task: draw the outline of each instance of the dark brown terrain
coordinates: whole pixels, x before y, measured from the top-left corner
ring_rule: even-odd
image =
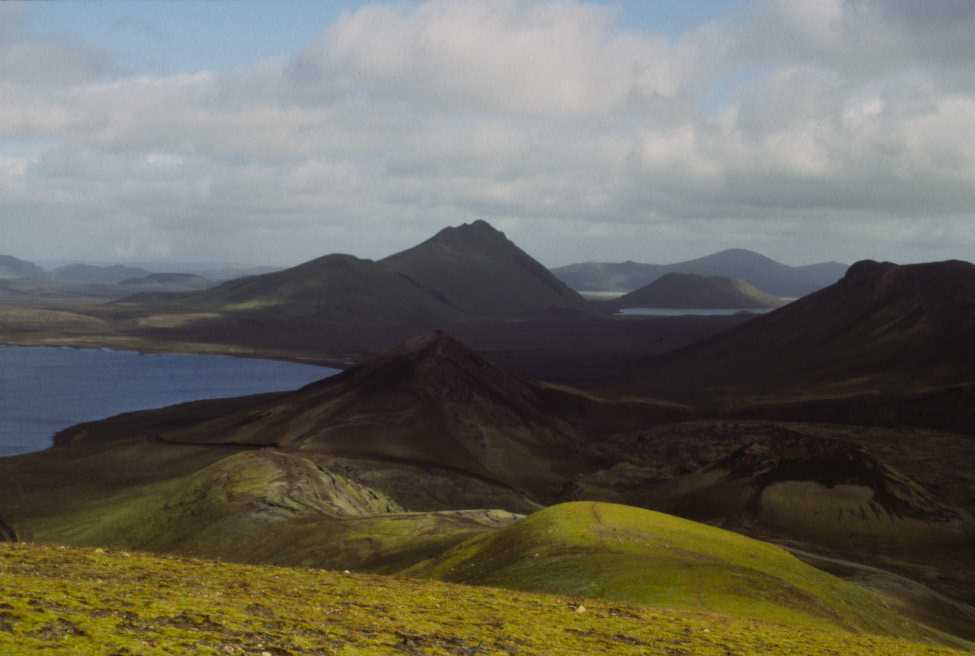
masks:
[[[916,425],[968,431],[975,429],[971,384],[975,379],[975,342],[970,338],[975,328],[975,265],[958,261],[903,266],[872,262],[858,262],[839,283],[699,344],[631,365],[617,381],[620,387],[684,401],[693,400],[718,412],[744,417],[890,425]]]

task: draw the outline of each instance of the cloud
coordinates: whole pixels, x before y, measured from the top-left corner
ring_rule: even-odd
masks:
[[[218,259],[289,263],[338,249],[375,257],[409,245],[445,225],[482,217],[496,223],[550,264],[586,259],[673,260],[725,246],[751,245],[790,260],[871,258],[922,259],[971,252],[975,201],[975,49],[970,38],[975,20],[969,3],[947,1],[919,14],[915,2],[858,0],[758,1],[746,12],[674,37],[625,28],[606,6],[574,1],[494,0],[490,2],[431,0],[414,4],[368,4],[339,18],[303,51],[244,70],[149,76],[132,73],[92,45],[29,38],[16,25],[17,6],[0,10],[0,104],[0,209],[5,221],[0,250],[24,255],[107,260],[117,258]],[[723,106],[706,107],[708,95],[729,76],[742,80]]]

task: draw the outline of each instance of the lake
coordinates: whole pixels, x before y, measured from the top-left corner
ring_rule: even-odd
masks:
[[[765,314],[772,310],[763,308],[755,309],[697,309],[675,308],[625,308],[620,310],[619,314],[632,316],[728,316],[742,313]]]
[[[51,445],[53,434],[72,425],[135,410],[154,408],[200,399],[239,396],[273,391],[292,390],[337,373],[336,369],[278,361],[206,355],[176,354],[152,354],[104,349],[88,349],[0,346],[0,457],[45,449]]]

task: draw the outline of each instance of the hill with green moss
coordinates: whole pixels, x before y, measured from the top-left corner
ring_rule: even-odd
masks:
[[[0,652],[14,656],[51,652],[80,655],[139,654],[150,656],[176,653],[293,656],[301,654],[506,654],[519,656],[608,653],[637,656],[783,654],[870,656],[881,654],[943,656],[964,653],[917,637],[897,637],[827,625],[799,625],[698,610],[666,608],[564,595],[557,596],[449,584],[419,579],[266,566],[249,566],[185,558],[153,556],[137,552],[4,543],[0,549]]]
[[[902,635],[915,631],[904,618],[887,609],[879,597],[800,562],[784,549],[724,530],[661,513],[617,504],[578,502],[549,507],[503,529],[473,537],[431,561],[421,563],[406,571],[413,575],[431,577],[449,581],[591,597],[651,605],[710,611],[749,618],[807,625],[831,625],[849,629]]]

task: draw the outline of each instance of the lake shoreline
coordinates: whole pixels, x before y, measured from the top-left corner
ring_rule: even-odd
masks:
[[[114,351],[154,354],[167,353],[176,354],[222,356],[243,359],[265,360],[333,368],[341,371],[357,365],[360,360],[351,356],[321,357],[263,350],[249,350],[231,345],[221,346],[204,343],[184,342],[147,342],[141,339],[127,336],[118,338],[101,338],[85,335],[74,338],[65,336],[49,337],[13,337],[8,335],[0,337],[0,347],[49,348],[64,348],[81,350],[90,349],[106,349]]]
[[[313,363],[251,357],[239,352],[230,354],[118,348],[118,344],[98,346],[88,342],[82,344],[46,343],[13,343],[4,339],[0,348],[0,457],[6,458],[45,450],[53,446],[54,435],[73,426],[132,412],[151,410],[197,401],[235,398],[294,390],[341,373],[341,369]]]

